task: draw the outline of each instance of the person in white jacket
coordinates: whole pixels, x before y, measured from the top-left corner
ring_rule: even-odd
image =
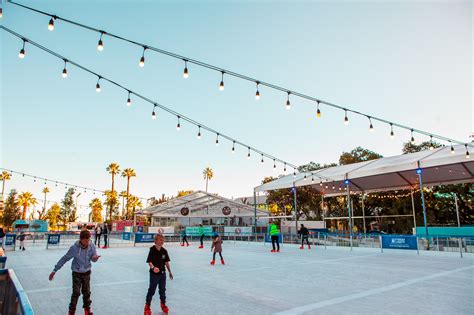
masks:
[[[91,234],[88,230],[82,230],[80,233],[80,239],[71,246],[68,251],[57,263],[49,276],[49,281],[53,280],[56,272],[69,260],[73,259],[71,264],[72,274],[72,293],[70,302],[68,315],[75,315],[76,307],[82,288],[84,315],[93,315],[91,308],[90,289],[91,261],[96,263],[101,256],[97,255],[96,249],[94,244],[90,242]]]

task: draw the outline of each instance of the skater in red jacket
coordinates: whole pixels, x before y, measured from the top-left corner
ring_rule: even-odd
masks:
[[[166,304],[166,297],[165,293],[166,289],[166,273],[165,266],[168,271],[170,279],[173,280],[173,275],[170,268],[170,259],[167,250],[163,246],[165,240],[163,235],[157,234],[154,240],[155,245],[151,247],[146,261],[149,265],[150,281],[146,298],[146,302],[144,310],[144,315],[152,315],[151,304],[152,299],[156,291],[158,285],[161,304],[161,308],[164,313],[167,314],[169,310],[168,306]]]
[[[213,265],[215,264],[215,259],[216,253],[218,253],[221,259],[221,264],[224,265],[225,263],[222,254],[222,241],[219,235],[217,234],[215,234],[213,238],[212,243],[211,250],[213,250],[213,258],[210,264]]]

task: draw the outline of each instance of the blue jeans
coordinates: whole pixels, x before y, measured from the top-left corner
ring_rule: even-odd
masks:
[[[166,297],[165,293],[166,289],[166,273],[161,273],[157,274],[152,272],[150,272],[150,281],[148,290],[146,298],[146,304],[150,305],[153,297],[156,291],[156,288],[158,285],[159,289],[159,293],[161,302],[164,303],[166,302]]]

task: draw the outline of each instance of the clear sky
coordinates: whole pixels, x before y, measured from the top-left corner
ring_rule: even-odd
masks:
[[[17,1],[24,4],[141,42],[222,67],[376,116],[438,134],[468,142],[473,128],[472,35],[473,5],[471,1],[204,1]],[[1,31],[1,167],[99,189],[110,189],[110,178],[104,168],[112,161],[135,169],[138,176],[132,182],[131,193],[144,197],[174,195],[180,190],[205,190],[202,170],[209,165],[215,175],[208,190],[227,197],[249,196],[265,176],[282,174],[283,166],[274,172],[270,160],[261,165],[259,157],[246,158],[246,149],[239,146],[233,156],[230,143],[222,140],[219,147],[214,146],[215,136],[205,132],[201,140],[196,140],[197,128],[183,122],[181,132],[175,131],[176,119],[160,110],[156,121],[150,120],[152,105],[135,100],[130,108],[125,105],[126,93],[104,82],[100,95],[95,90],[96,78],[70,66],[68,79],[61,78],[62,61],[28,45],[25,60],[18,59],[21,40]],[[147,51],[145,68],[138,68],[141,48],[106,37],[103,52],[97,50],[98,34],[57,21],[54,32],[47,31],[48,18],[4,2],[3,25],[63,55],[212,128],[298,166],[312,161],[323,163],[337,162],[340,154],[360,145],[386,156],[401,154],[402,143],[409,140],[409,132],[395,129],[396,139],[389,140],[389,126],[374,123],[375,133],[369,133],[367,118],[352,117],[350,126],[343,126],[343,111],[322,107],[323,118],[315,118],[315,103],[293,98],[290,112],[285,109],[286,94],[261,87],[261,100],[254,101],[255,84],[226,76],[224,92],[218,90],[220,74],[190,64],[190,79],[182,79],[183,62]],[[6,186],[21,191],[30,190],[39,197],[43,185],[17,176]],[[64,188],[52,188],[51,199],[58,200],[64,195]],[[89,193],[80,197],[79,204],[87,204],[93,196]],[[118,190],[125,188],[126,180],[118,179]]]

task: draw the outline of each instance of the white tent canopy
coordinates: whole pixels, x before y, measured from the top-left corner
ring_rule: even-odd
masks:
[[[219,217],[254,217],[255,213],[254,207],[246,204],[219,196],[201,191],[197,191],[188,195],[171,199],[163,203],[138,211],[137,214],[150,215],[153,217],[165,217],[169,218],[174,217],[200,218]],[[268,213],[257,209],[257,217],[266,216],[269,214]],[[184,215],[181,213],[181,208],[188,208],[190,214]],[[229,214],[224,214],[223,211],[224,206],[231,210]]]
[[[310,172],[287,175],[268,183],[255,187],[253,191],[258,192],[310,185],[314,189],[323,194],[329,196],[344,194],[345,180],[349,179],[350,191],[367,193],[381,191],[411,189],[419,187],[419,180],[416,170],[421,168],[422,174],[423,186],[430,186],[474,182],[474,161],[466,157],[466,150],[463,145],[454,146],[455,153],[451,153],[451,147],[445,147],[408,154],[384,158],[363,162],[317,170]]]

